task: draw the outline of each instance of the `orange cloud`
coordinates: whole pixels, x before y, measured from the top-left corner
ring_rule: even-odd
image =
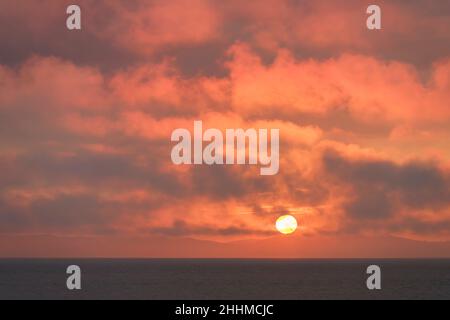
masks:
[[[37,234],[75,237],[164,238],[174,246],[192,238],[192,256],[215,253],[198,241],[213,241],[215,246],[235,240],[287,243],[286,256],[300,256],[296,247],[306,239],[338,238],[375,236],[405,248],[390,236],[432,241],[449,241],[449,154],[450,51],[447,44],[448,11],[447,5],[383,3],[384,28],[381,33],[369,35],[364,27],[365,7],[361,2],[312,1],[300,2],[270,0],[244,3],[240,1],[136,1],[132,3],[117,0],[105,2],[86,0],[81,3],[86,26],[82,33],[69,33],[55,26],[65,21],[58,13],[63,6],[48,0],[41,3],[47,14],[34,5],[16,4],[8,18],[1,9],[0,29],[14,20],[28,20],[14,37],[0,30],[0,40],[6,49],[0,52],[0,156],[0,237],[7,234],[31,236]],[[194,120],[202,120],[205,128],[278,128],[281,135],[280,174],[262,178],[252,166],[176,166],[170,161],[171,133],[176,128],[192,128]],[[273,223],[281,213],[294,214],[300,221],[299,236],[283,241],[273,237]],[[240,255],[259,248],[253,242],[241,250],[231,245],[222,251],[224,256]],[[278,245],[267,245],[270,249],[257,251],[268,257],[278,249]],[[131,252],[147,252],[132,240]],[[422,34],[428,35],[429,46],[412,46],[423,41]],[[2,244],[0,254],[13,252],[9,246]],[[322,252],[328,252],[324,246],[310,240]],[[156,247],[150,253],[161,254]]]
[[[219,16],[208,1],[202,0],[178,0],[169,2],[160,0],[150,1],[137,1],[133,7],[123,1],[114,0],[106,3],[106,10],[101,5],[98,9],[109,14],[109,23],[105,24],[96,23],[92,15],[90,20],[96,27],[93,31],[101,38],[105,38],[114,41],[117,46],[124,47],[141,54],[152,53],[164,46],[177,45],[190,45],[209,41],[216,37],[220,25]],[[89,1],[84,5],[88,7],[97,7]]]
[[[233,88],[233,105],[242,112],[256,116],[265,113],[272,117],[274,113],[286,112],[286,114],[305,113],[325,113],[342,108],[347,109],[357,118],[366,121],[377,119],[381,121],[403,121],[410,122],[433,121],[437,122],[448,121],[450,114],[445,102],[449,99],[449,68],[447,63],[436,64],[433,68],[430,80],[426,84],[421,81],[414,67],[403,63],[378,61],[374,58],[356,55],[344,55],[338,58],[320,62],[311,60],[297,61],[287,51],[280,51],[273,63],[267,66],[262,63],[258,56],[251,52],[243,45],[237,45],[231,51],[233,58],[229,64]],[[423,112],[425,107],[428,112]]]

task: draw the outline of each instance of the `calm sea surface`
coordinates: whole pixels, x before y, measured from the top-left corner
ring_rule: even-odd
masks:
[[[179,299],[183,300],[202,299],[349,299],[450,299],[450,260],[182,260],[162,260],[158,259],[140,260],[93,259],[53,260],[30,260],[2,259],[0,263],[0,299]],[[66,290],[66,267],[73,264],[79,265],[82,270],[82,291],[75,292]],[[366,267],[372,264],[378,264],[382,269],[382,291],[367,291],[366,284]]]

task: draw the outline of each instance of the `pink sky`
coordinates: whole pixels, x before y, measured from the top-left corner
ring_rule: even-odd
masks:
[[[73,2],[47,0],[22,2],[0,0],[0,168],[0,256],[273,257],[387,257],[450,256],[450,33],[450,5],[440,1],[376,1],[382,9],[382,31],[368,31],[365,24],[368,1],[232,1],[180,0],[169,1],[81,0],[83,30],[69,32],[65,27],[65,8]],[[280,128],[280,174],[260,177],[258,168],[246,166],[174,166],[170,159],[172,130],[179,128],[192,128],[194,120],[201,120],[207,128]],[[293,214],[301,226],[293,236],[279,236],[273,225],[280,214]]]

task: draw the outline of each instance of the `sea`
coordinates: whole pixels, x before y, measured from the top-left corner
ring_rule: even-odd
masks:
[[[410,259],[406,260],[386,259],[347,259],[289,260],[203,259],[0,259],[0,300],[24,299],[29,300],[206,300],[296,300],[329,299],[347,300],[412,299],[416,300],[443,299],[450,299],[450,259]],[[371,265],[378,265],[381,269],[381,290],[368,290],[366,283],[368,276],[367,267]],[[81,270],[81,290],[68,290],[66,284],[69,275],[65,272],[70,265],[78,265]]]

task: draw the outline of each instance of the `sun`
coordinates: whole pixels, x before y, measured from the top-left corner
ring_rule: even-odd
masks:
[[[291,234],[297,230],[298,224],[296,218],[290,215],[285,215],[280,217],[279,217],[276,222],[276,229],[281,233],[286,235]]]

